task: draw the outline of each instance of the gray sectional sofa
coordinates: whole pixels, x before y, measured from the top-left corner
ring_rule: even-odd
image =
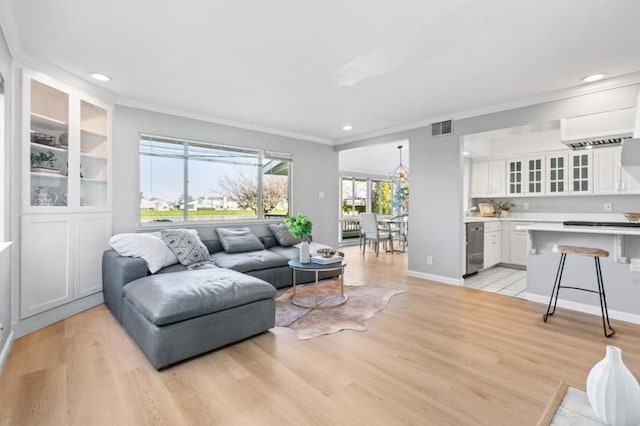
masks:
[[[263,249],[236,252],[237,248],[225,250],[214,227],[197,227],[200,238],[209,251],[215,265],[193,270],[178,263],[161,269],[154,274],[149,273],[146,261],[140,258],[120,256],[115,250],[108,250],[103,254],[102,271],[105,303],[116,319],[120,322],[155,368],[159,369],[194,356],[247,338],[265,331],[274,326],[276,289],[292,285],[292,272],[288,265],[289,260],[298,258],[299,250],[292,246],[282,246],[265,224],[249,226],[262,243]],[[297,275],[297,283],[310,282],[316,278],[312,273]],[[335,272],[320,274],[320,278],[329,278]]]

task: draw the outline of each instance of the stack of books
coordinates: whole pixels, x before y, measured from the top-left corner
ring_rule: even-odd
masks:
[[[342,261],[343,259],[344,258],[340,256],[336,254],[336,255],[326,258],[318,255],[310,257],[310,262],[322,265],[326,265],[343,262]]]

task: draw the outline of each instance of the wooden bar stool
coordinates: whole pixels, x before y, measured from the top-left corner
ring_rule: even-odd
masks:
[[[560,288],[565,288],[595,293],[599,294],[602,316],[604,333],[606,337],[610,337],[614,335],[616,331],[610,325],[604,287],[600,263],[600,257],[609,257],[609,252],[601,249],[585,247],[562,245],[554,245],[553,252],[561,253],[560,261],[547,311],[543,316],[545,323],[549,316],[554,314],[556,307]],[[567,254],[569,254],[594,257],[598,290],[594,290],[570,286],[562,286],[561,282],[563,270]],[[607,331],[607,326],[610,331]]]

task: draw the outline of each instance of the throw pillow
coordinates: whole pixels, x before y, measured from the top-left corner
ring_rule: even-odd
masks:
[[[255,234],[247,227],[239,227],[235,228],[217,228],[216,232],[226,253],[239,253],[259,250],[263,250],[264,246]]]
[[[145,260],[149,270],[152,274],[164,267],[178,263],[178,259],[175,255],[159,237],[148,233],[124,233],[112,236],[109,241],[110,246],[122,256],[129,257],[137,257]]]
[[[287,247],[301,242],[301,239],[293,237],[285,223],[278,223],[276,224],[267,224],[268,228],[281,246]]]
[[[171,249],[182,265],[188,266],[193,264],[210,261],[210,255],[206,247],[201,241],[198,236],[187,230],[180,229],[174,230],[161,230],[161,240]]]

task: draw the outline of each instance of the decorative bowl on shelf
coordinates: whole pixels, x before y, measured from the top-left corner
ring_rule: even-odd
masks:
[[[636,212],[628,212],[623,214],[629,221],[636,221],[640,220],[640,213]]]
[[[331,248],[321,248],[317,250],[317,254],[322,257],[324,258],[328,258],[333,256],[336,252],[336,250]]]

